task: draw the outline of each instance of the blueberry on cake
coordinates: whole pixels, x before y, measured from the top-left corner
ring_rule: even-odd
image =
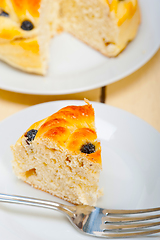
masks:
[[[43,75],[46,74],[49,58],[49,45],[51,37],[56,35],[64,31],[69,33],[103,54],[109,57],[115,57],[127,46],[128,42],[134,39],[137,33],[140,21],[140,12],[138,2],[138,0],[56,0],[0,0],[0,59],[17,68],[25,71]]]
[[[14,171],[18,178],[29,184],[35,188],[42,190],[60,198],[75,204],[82,204],[95,205],[98,198],[102,195],[102,191],[98,188],[99,179],[99,175],[102,168],[101,157],[101,149],[100,142],[98,142],[95,128],[94,115],[94,110],[89,102],[85,99],[86,103],[84,106],[68,106],[61,109],[52,115],[40,121],[33,124],[20,138],[12,148],[14,159],[12,163]]]

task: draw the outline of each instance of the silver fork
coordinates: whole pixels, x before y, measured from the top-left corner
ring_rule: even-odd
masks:
[[[0,202],[20,204],[46,208],[59,211],[65,214],[73,225],[74,226],[83,233],[93,236],[98,237],[113,238],[130,237],[134,237],[142,235],[146,235],[155,234],[160,232],[160,221],[156,220],[160,218],[160,207],[156,208],[136,210],[113,210],[96,207],[80,205],[76,206],[70,206],[51,201],[21,196],[14,195],[0,194]]]

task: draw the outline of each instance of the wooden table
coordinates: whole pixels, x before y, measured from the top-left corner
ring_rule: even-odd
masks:
[[[44,102],[56,100],[73,99],[77,99],[81,100],[85,97],[91,101],[99,101],[104,98],[106,104],[108,104],[125,110],[136,115],[147,122],[160,132],[160,49],[151,60],[140,69],[134,73],[127,77],[119,81],[109,85],[103,89],[103,97],[102,94],[102,89],[100,88],[80,93],[66,95],[54,96],[44,96],[24,94],[16,93],[3,90],[0,90],[0,121],[13,114],[29,106],[37,104]]]

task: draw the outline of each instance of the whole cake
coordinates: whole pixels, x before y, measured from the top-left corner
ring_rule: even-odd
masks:
[[[98,188],[99,175],[102,168],[101,157],[101,149],[100,142],[97,141],[97,136],[95,128],[94,115],[94,110],[89,102],[85,100],[87,104],[83,106],[68,106],[62,109],[50,116],[40,121],[33,124],[20,138],[12,148],[14,159],[12,163],[14,171],[18,178],[38,189],[42,190],[75,204],[82,204],[95,205],[98,198],[102,195],[102,191]]]
[[[128,42],[134,39],[136,35],[140,21],[140,13],[138,4],[138,0],[57,0],[0,0],[0,59],[15,67],[25,71],[44,75],[47,71],[49,50],[49,44],[51,37],[63,31],[70,33],[93,48],[99,51],[103,54],[109,57],[115,57],[127,46]]]

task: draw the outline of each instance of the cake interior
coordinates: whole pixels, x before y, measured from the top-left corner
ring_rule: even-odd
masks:
[[[14,155],[13,166],[15,173],[19,178],[28,183],[34,187],[47,192],[56,196],[63,199],[76,204],[82,204],[95,205],[97,200],[102,194],[102,193],[98,186],[99,178],[101,167],[96,163],[87,159],[84,154],[71,154],[69,151],[61,149],[55,145],[49,146],[43,142],[39,141],[33,141],[33,143],[29,145],[25,143],[27,142],[23,139],[21,144],[17,144],[11,147]]]
[[[92,1],[92,0],[85,1],[87,0],[75,1],[77,0],[60,0],[60,6],[59,15],[60,21],[64,30],[72,34],[95,49],[99,50],[104,54],[110,55],[106,53],[112,45],[113,48],[115,44],[115,36],[118,34],[116,24],[112,19],[109,10],[109,6],[104,1],[96,0]]]
[[[111,1],[101,0],[55,0],[59,5],[59,12],[58,16],[59,20],[59,27],[65,31],[70,33],[93,48],[99,51],[103,54],[109,57],[113,57],[116,56],[125,48],[129,41],[133,40],[137,32],[138,26],[140,22],[140,14],[137,0],[127,1]]]

